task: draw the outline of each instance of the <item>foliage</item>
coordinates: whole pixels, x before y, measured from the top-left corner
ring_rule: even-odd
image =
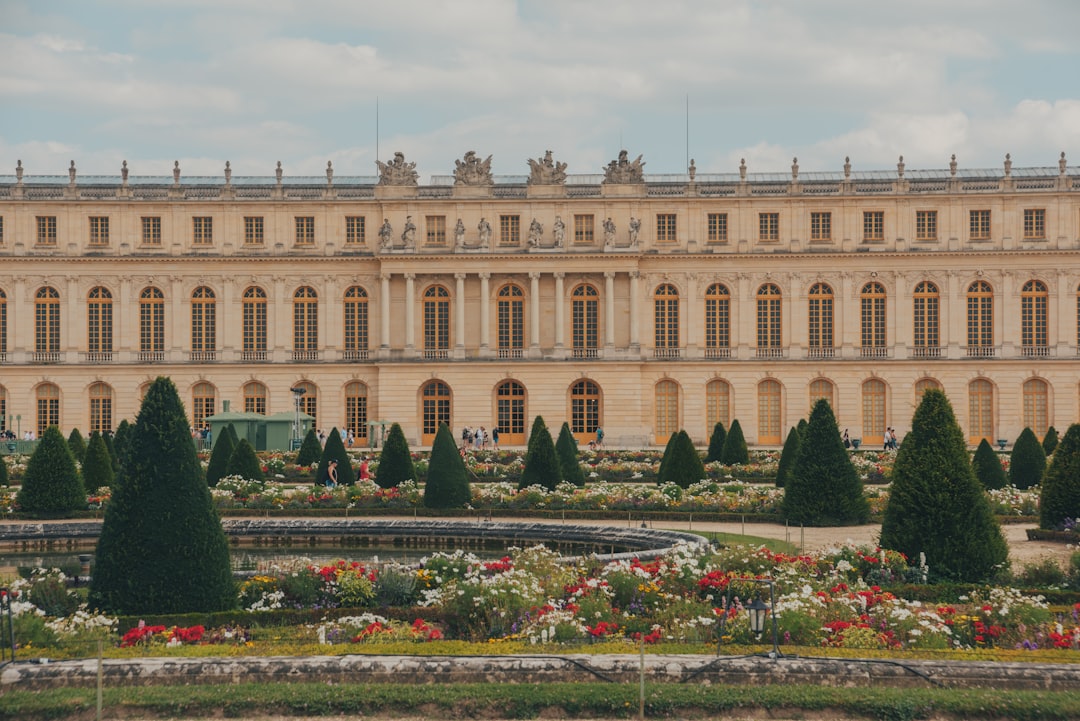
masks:
[[[68,446],[71,451],[73,456],[77,462],[82,463],[87,449],[87,444],[78,428],[73,428],[67,439]]]
[[[1041,488],[1040,505],[1040,527],[1047,529],[1061,528],[1069,518],[1075,524],[1080,515],[1080,424],[1071,424],[1054,453]]]
[[[558,457],[563,480],[581,488],[585,486],[585,477],[579,461],[577,443],[567,422],[563,422],[555,445],[555,449]]]
[[[965,441],[948,400],[942,390],[932,389],[925,392],[912,420],[912,428],[898,451],[889,500],[883,521],[880,539],[880,546],[902,552],[910,559],[924,557],[935,578],[976,582],[989,580],[1008,559],[1008,548],[988,501],[968,458]]]
[[[718,462],[722,459],[723,446],[727,433],[722,422],[718,421],[714,426],[711,434],[707,453],[703,463]]]
[[[113,440],[113,447],[117,457],[117,472],[124,465],[126,454],[129,450],[130,436],[134,426],[125,418],[118,424]]]
[[[665,446],[656,474],[658,484],[663,483],[667,473],[667,467],[670,461],[671,455],[675,445],[677,433],[672,433],[669,437],[668,441]]]
[[[792,427],[789,432],[782,450],[779,461],[776,479],[776,486],[781,488],[785,486],[791,474],[793,464],[798,453],[800,445],[801,435],[799,431],[796,427]]]
[[[115,447],[113,436],[109,433],[104,433],[103,437],[112,463],[114,474],[119,472],[120,468],[120,462],[118,454]]]
[[[394,423],[391,427],[383,447],[375,474],[375,481],[381,488],[393,488],[405,481],[419,481],[405,436],[402,429],[398,423]]]
[[[1000,458],[987,440],[983,438],[978,446],[972,459],[972,463],[976,476],[984,489],[1003,489],[1007,484],[1007,478]]]
[[[466,469],[452,432],[445,424],[440,424],[433,443],[423,499],[424,506],[430,508],[460,508],[468,505],[471,500],[471,491]]]
[[[171,380],[159,376],[147,390],[130,439],[128,456],[105,515],[96,551],[96,562],[88,598],[91,607],[118,613],[214,611],[235,607],[236,589],[232,576],[227,541],[211,499],[210,490],[202,478],[184,407]]]
[[[1059,442],[1059,435],[1055,427],[1051,425],[1049,426],[1042,442],[1043,449],[1047,457],[1051,456],[1057,447]]]
[[[530,434],[519,487],[524,488],[535,485],[540,486],[549,490],[554,490],[563,479],[562,471],[551,436],[542,417],[538,415],[534,420]]]
[[[1041,443],[1030,428],[1024,428],[1014,444],[1011,457],[1009,477],[1011,485],[1021,489],[1031,488],[1040,484],[1046,469],[1046,454]]]
[[[863,494],[862,483],[842,442],[839,429],[829,403],[820,398],[812,409],[804,437],[800,439],[797,453],[789,476],[785,481],[784,516],[790,522],[814,526],[838,526],[865,523],[869,517],[869,506]]]
[[[337,460],[338,484],[349,486],[355,482],[356,476],[351,465],[351,459],[345,447],[338,429],[334,426],[327,436],[316,474],[316,484],[326,485],[328,478],[328,468],[331,460]]]
[[[0,455],[0,487],[6,487],[10,485],[7,456]]]
[[[745,464],[749,462],[749,453],[742,429],[738,419],[733,420],[730,428],[725,438],[722,453],[721,462],[725,465],[730,465]]]
[[[42,436],[27,465],[22,484],[17,496],[17,503],[22,510],[32,513],[49,514],[63,514],[85,507],[86,499],[85,491],[68,444],[58,429],[50,426]]]
[[[234,427],[231,423],[224,426],[213,446],[206,471],[206,479],[208,486],[215,487],[221,478],[229,474],[228,468],[230,460],[238,442],[238,437]]]
[[[305,436],[298,452],[296,463],[298,466],[307,467],[314,465],[316,461],[320,459],[322,454],[322,446],[319,441],[316,431],[312,427]]]
[[[706,477],[704,466],[694,444],[685,430],[681,430],[674,435],[669,443],[671,451],[663,471],[664,475],[658,479],[660,483],[672,482],[685,489],[702,480]]]
[[[85,452],[82,467],[82,475],[84,488],[89,490],[113,486],[115,478],[111,457],[102,434],[97,431],[92,431],[90,440]]]
[[[262,469],[262,465],[257,456],[254,448],[247,439],[243,438],[239,440],[228,460],[225,471],[225,475],[232,476],[239,476],[248,480],[265,481],[265,475]]]

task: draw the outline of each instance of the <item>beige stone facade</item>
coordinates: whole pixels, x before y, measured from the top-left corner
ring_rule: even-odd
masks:
[[[368,421],[399,421],[412,444],[427,445],[440,419],[455,428],[499,425],[504,446],[522,444],[533,416],[543,415],[550,428],[569,420],[583,441],[602,425],[608,446],[651,446],[681,427],[704,444],[715,422],[738,419],[750,444],[778,445],[819,396],[831,399],[841,427],[870,445],[890,426],[904,434],[922,388],[944,388],[970,441],[1016,438],[1023,427],[1065,429],[1080,413],[1080,170],[1065,166],[996,170],[876,171],[749,173],[641,176],[623,156],[604,175],[566,176],[533,161],[533,176],[487,176],[477,157],[465,157],[475,170],[412,185],[407,169],[366,178],[257,177],[163,177],[78,177],[73,165],[66,176],[0,175],[0,417],[13,430],[110,428],[136,414],[144,387],[159,374],[173,378],[195,423],[224,408],[272,413],[294,410],[293,388],[304,387],[303,406],[320,428],[349,427],[363,440]]]

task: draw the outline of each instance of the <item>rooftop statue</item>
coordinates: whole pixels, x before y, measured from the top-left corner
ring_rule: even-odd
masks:
[[[380,173],[379,185],[418,186],[418,174],[415,168],[416,162],[406,162],[403,152],[394,152],[394,159],[387,164],[378,160],[375,161]]]
[[[621,150],[617,160],[612,160],[604,170],[606,183],[626,184],[631,183],[644,183],[643,169],[644,163],[640,154],[635,160],[629,162],[627,150]]]
[[[481,162],[474,151],[468,151],[462,160],[455,160],[456,167],[454,175],[455,179],[455,185],[489,185],[493,183],[491,171],[491,155]]]
[[[565,184],[567,162],[553,162],[552,151],[547,150],[541,159],[528,159],[530,170],[529,185],[558,185]]]

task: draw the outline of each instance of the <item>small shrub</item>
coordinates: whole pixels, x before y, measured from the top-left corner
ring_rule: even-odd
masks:
[[[408,444],[402,429],[398,423],[394,423],[391,427],[381,453],[375,475],[375,481],[381,488],[392,488],[407,480],[419,481],[411,456]]]
[[[1046,455],[1042,445],[1030,428],[1025,428],[1015,442],[1013,448],[1010,466],[1010,483],[1016,487],[1023,490],[1040,484],[1046,469]]]
[[[322,452],[322,447],[319,441],[315,430],[310,428],[302,443],[297,456],[296,465],[303,467],[309,467],[313,465],[320,459]]]
[[[77,595],[68,591],[65,579],[59,572],[48,572],[32,579],[32,583],[29,593],[29,601],[52,617],[65,617],[74,613],[80,605],[80,601]]]
[[[206,480],[209,487],[216,487],[220,479],[229,474],[228,468],[230,460],[238,442],[237,434],[232,424],[227,424],[218,435],[218,437],[213,446],[206,470]]]
[[[78,462],[82,463],[87,449],[87,444],[80,432],[78,428],[74,428],[68,436],[67,442],[73,456]]]
[[[265,475],[260,462],[251,443],[245,438],[239,441],[228,460],[226,467],[226,476],[239,476],[245,479],[260,482],[265,481]]]
[[[1053,454],[1059,442],[1059,437],[1055,427],[1050,425],[1045,435],[1042,443],[1045,454],[1049,456]]]
[[[406,607],[414,605],[418,599],[417,582],[417,575],[410,569],[406,568],[386,567],[380,571],[376,579],[374,590],[374,601],[376,606],[383,607]]]
[[[1044,589],[1052,587],[1065,587],[1068,583],[1068,577],[1065,571],[1054,558],[1045,558],[1036,562],[1023,564],[1022,568],[1015,578],[1015,584],[1026,589]]]
[[[743,432],[738,419],[734,419],[725,439],[722,453],[721,462],[724,465],[734,465],[739,464],[744,465],[749,463],[749,453]]]
[[[717,422],[714,426],[712,432],[707,453],[703,463],[719,462],[722,457],[723,446],[727,433],[722,422]]]
[[[999,456],[993,449],[988,441],[984,438],[980,443],[974,455],[972,462],[976,475],[984,489],[991,490],[1004,488],[1007,482],[1007,478]]]
[[[550,433],[542,417],[538,415],[534,420],[529,437],[522,475],[519,484],[519,488],[525,488],[531,485],[539,485],[553,491],[563,479],[561,468]]]

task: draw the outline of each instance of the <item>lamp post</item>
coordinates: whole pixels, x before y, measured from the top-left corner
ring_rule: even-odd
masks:
[[[300,409],[302,397],[306,392],[305,388],[297,386],[290,389],[294,396],[294,405],[295,411],[293,429],[292,450],[298,450],[301,444],[300,439]]]
[[[745,579],[758,583],[767,584],[769,588],[770,602],[766,605],[758,594],[746,608],[748,614],[752,632],[759,636],[765,631],[766,617],[771,615],[772,650],[766,655],[774,659],[782,657],[778,644],[778,626],[774,610],[776,605],[775,596],[775,587],[773,579],[769,578],[761,579]]]

